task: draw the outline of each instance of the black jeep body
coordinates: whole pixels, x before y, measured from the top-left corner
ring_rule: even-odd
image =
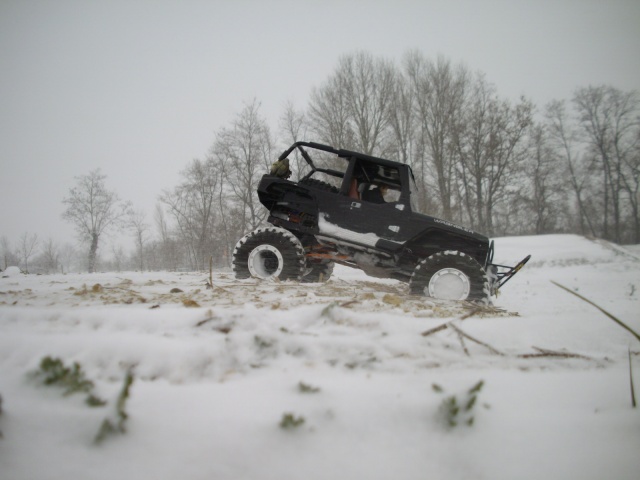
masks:
[[[463,257],[464,264],[473,265],[472,270],[482,270],[478,275],[484,276],[482,292],[476,295],[483,298],[495,293],[529,258],[512,268],[492,264],[493,244],[486,236],[450,222],[417,212],[415,182],[409,165],[360,153],[311,142],[296,142],[279,157],[278,162],[288,167],[288,157],[295,151],[299,152],[306,163],[306,170],[297,182],[290,181],[281,169],[273,169],[278,175],[265,174],[257,187],[259,199],[269,212],[268,223],[292,233],[303,246],[307,267],[334,262],[361,269],[371,276],[394,278],[409,283],[415,282],[418,289],[426,288],[428,278],[421,283],[416,280],[417,269],[428,259],[441,256],[430,262],[440,266],[439,275],[464,271],[472,267],[443,266],[444,254],[454,254],[449,259]],[[306,149],[318,150],[322,164],[310,156]]]

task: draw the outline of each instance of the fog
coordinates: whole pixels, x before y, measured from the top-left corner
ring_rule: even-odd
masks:
[[[245,104],[256,99],[276,136],[277,122],[287,100],[304,109],[312,89],[319,86],[332,73],[340,56],[362,50],[399,62],[407,51],[416,48],[431,58],[440,55],[484,74],[502,96],[515,99],[524,94],[540,108],[551,99],[569,99],[577,87],[605,84],[632,91],[640,86],[640,63],[636,60],[640,44],[640,3],[636,1],[401,1],[182,1],[37,1],[3,0],[0,5],[0,235],[15,243],[25,231],[60,242],[74,242],[73,228],[62,220],[63,200],[75,178],[99,167],[107,176],[107,186],[151,216],[161,190],[177,185],[180,172],[191,159],[205,156],[217,131],[228,124]],[[113,237],[106,242],[128,241]]]

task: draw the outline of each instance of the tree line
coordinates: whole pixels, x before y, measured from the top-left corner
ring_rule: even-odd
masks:
[[[105,230],[115,227],[128,228],[135,239],[136,251],[129,256],[113,251],[111,268],[122,265],[140,269],[206,269],[212,257],[216,266],[229,266],[236,240],[265,221],[267,213],[257,199],[256,185],[281,151],[297,140],[309,140],[411,164],[418,189],[418,204],[422,212],[469,227],[490,236],[521,235],[553,233],[577,233],[621,243],[640,243],[640,101],[636,91],[625,92],[608,85],[579,87],[570,100],[555,100],[539,108],[524,96],[515,102],[502,97],[484,75],[443,57],[429,58],[418,51],[409,51],[398,63],[363,51],[343,56],[327,79],[311,91],[306,108],[298,109],[291,103],[286,104],[274,133],[261,113],[257,99],[245,105],[228,126],[216,131],[211,148],[202,159],[194,159],[185,166],[177,185],[161,192],[152,221],[108,190],[99,170],[78,178],[78,184],[63,201],[67,207],[64,217],[76,226],[80,237],[89,245],[88,270],[95,270],[98,241]],[[102,213],[87,219],[85,193],[101,191]],[[303,160],[297,156],[292,163],[293,179],[303,168]]]
[[[524,98],[514,102],[501,98],[482,73],[475,73],[442,57],[432,60],[414,50],[405,55],[400,67],[384,59],[361,53],[341,58],[335,71],[323,85],[313,91],[305,117],[314,139],[411,164],[416,177],[423,211],[494,236],[572,232],[603,238],[619,243],[640,243],[640,219],[638,212],[640,177],[640,107],[637,92],[624,92],[610,86],[579,87],[570,101],[554,101],[540,109]]]

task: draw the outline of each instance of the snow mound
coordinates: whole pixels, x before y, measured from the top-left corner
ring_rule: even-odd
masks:
[[[15,266],[10,266],[0,273],[1,278],[8,278],[16,276],[20,274],[21,272],[19,268]]]
[[[528,254],[532,254],[532,258],[526,268],[536,268],[546,266],[563,266],[610,263],[625,261],[640,262],[640,256],[627,249],[603,240],[586,238],[578,235],[568,234],[564,235],[549,235],[495,238],[496,249],[494,262],[511,266]]]

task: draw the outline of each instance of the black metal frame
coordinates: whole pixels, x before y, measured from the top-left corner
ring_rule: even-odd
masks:
[[[516,266],[512,267],[490,263],[488,266],[496,269],[494,273],[497,278],[496,282],[494,283],[495,287],[494,290],[496,291],[509,281],[529,260],[532,257],[529,255],[519,262]],[[504,269],[501,271],[498,269]]]

